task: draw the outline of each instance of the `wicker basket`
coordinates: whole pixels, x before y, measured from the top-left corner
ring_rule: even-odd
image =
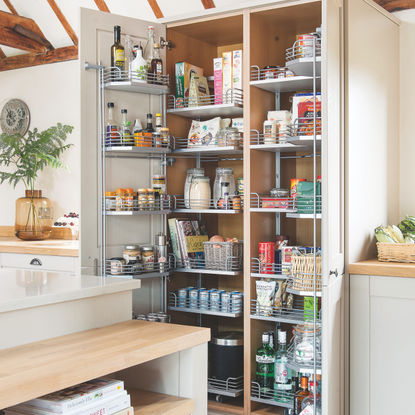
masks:
[[[412,263],[415,263],[415,244],[407,243],[408,244],[396,243],[381,243],[377,242],[378,258],[379,261]]]
[[[314,292],[314,256],[308,256],[292,255],[292,263],[293,289],[300,291],[307,291]],[[321,291],[322,287],[321,274],[321,255],[316,258],[316,291]]]
[[[210,269],[228,271],[238,271],[243,269],[243,241],[238,242],[204,242],[204,250],[205,254],[206,268]]]

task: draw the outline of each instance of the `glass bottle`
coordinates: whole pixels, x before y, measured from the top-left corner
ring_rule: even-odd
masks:
[[[131,64],[132,77],[132,81],[147,82],[147,62],[143,56],[143,51],[141,46],[135,45],[133,48],[133,52],[134,58]]]
[[[155,131],[157,132],[161,132],[162,125],[161,118],[161,113],[156,113],[156,114]]]
[[[114,26],[114,43],[111,47],[111,65],[112,81],[124,81],[125,61],[125,54],[124,47],[120,44],[121,34],[121,26]]]
[[[321,396],[318,392],[318,382],[310,381],[309,386],[310,384],[310,392],[308,396],[302,401],[301,408],[303,411],[307,406],[312,405],[314,405],[314,401],[315,403],[314,414],[316,415],[320,415],[321,413]],[[314,394],[315,391],[315,396]]]
[[[190,190],[190,209],[209,209],[210,205],[211,194],[210,183],[210,178],[205,176],[194,176],[191,183]]]
[[[132,39],[131,39],[130,35],[126,35],[125,38],[125,80],[130,81],[131,81],[132,77],[132,62],[134,58],[133,53]]]
[[[275,381],[274,385],[275,395],[275,400],[281,402],[291,402],[291,396],[284,396],[284,392],[289,392],[291,389],[291,385],[290,381],[291,375],[290,370],[287,366],[288,359],[288,355],[286,345],[286,332],[281,330],[280,330],[278,334],[278,349],[275,355],[274,377]]]
[[[134,209],[134,192],[132,188],[126,188],[125,191],[125,210],[128,211],[133,211]]]
[[[25,197],[18,198],[16,201],[15,228],[15,236],[24,240],[40,240],[48,238],[52,230],[53,209],[50,201],[47,197],[42,197],[42,190],[25,190]]]
[[[151,73],[151,63],[154,56],[155,33],[155,31],[153,26],[148,27],[148,32],[147,41],[144,52],[144,57],[147,63],[147,72]]]
[[[121,211],[125,210],[125,189],[121,188],[117,188],[116,191],[116,211]]]
[[[303,401],[310,393],[308,389],[308,379],[306,376],[302,376],[301,379],[301,387],[299,391],[294,395],[294,415],[299,415],[302,411],[302,403]]]
[[[130,145],[131,143],[131,134],[129,124],[130,126],[130,122],[127,121],[127,109],[123,109],[121,110],[122,118],[121,132],[122,144],[125,145]]]
[[[141,138],[139,135],[143,130],[142,125],[139,119],[135,119],[134,126],[133,126],[134,144],[135,146],[139,146],[140,141],[141,143]]]
[[[155,43],[154,46],[154,51],[153,58],[151,62],[151,71],[152,76],[149,81],[149,83],[157,84],[162,86],[163,64],[162,60],[160,57],[160,47],[159,43]]]
[[[221,196],[221,182],[229,182],[229,194],[234,194],[235,190],[235,185],[234,172],[233,168],[223,167],[216,168],[216,173],[215,180],[213,188],[213,194],[214,204],[216,208],[217,202]]]
[[[185,207],[189,209],[190,207],[189,201],[190,197],[190,188],[192,180],[194,176],[204,176],[206,171],[202,168],[189,168],[191,169],[187,169],[187,174],[185,182],[184,191],[184,197]]]
[[[221,197],[219,200],[217,205],[218,209],[223,209],[225,210],[230,209],[229,190],[229,182],[222,182],[221,185]]]
[[[256,381],[259,385],[261,392],[266,392],[272,390],[273,386],[274,376],[274,360],[275,350],[269,346],[269,333],[265,331],[262,335],[262,346],[256,350]]]
[[[242,201],[238,191],[235,191],[234,196],[231,201],[232,203],[232,209],[235,210],[241,210],[242,208]]]
[[[112,102],[108,102],[108,113],[106,127],[106,146],[110,147],[116,145],[118,140],[118,128],[114,118],[114,103]]]
[[[152,114],[150,113],[148,114],[147,115],[147,126],[145,131],[148,132],[149,132],[153,133],[154,131],[153,127]]]

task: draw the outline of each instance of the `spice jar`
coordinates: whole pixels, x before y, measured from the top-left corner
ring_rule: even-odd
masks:
[[[121,211],[125,210],[125,189],[121,188],[117,188],[116,191],[116,211]]]
[[[316,349],[314,354],[314,325],[308,324],[301,325],[294,326],[294,356],[295,362],[303,364],[313,364],[314,362],[315,354],[318,360],[319,351],[321,353],[320,343],[321,345],[321,328],[317,326],[315,329],[316,331]]]
[[[155,258],[153,246],[143,246],[141,249],[141,260],[143,265],[143,269],[146,270],[153,270],[154,266],[154,260]]]
[[[142,268],[141,259],[141,253],[140,249],[138,245],[126,245],[123,253],[123,257],[125,261],[126,267],[126,272],[134,274],[139,274]]]
[[[141,211],[147,210],[147,189],[145,188],[140,188],[138,189],[137,190],[138,208]]]
[[[169,146],[170,137],[169,132],[169,128],[165,127],[164,127],[160,129],[162,146],[164,148],[168,148]]]
[[[238,191],[235,191],[234,195],[231,200],[232,204],[232,209],[235,210],[241,210],[242,208],[242,203],[241,198]]]
[[[134,192],[132,188],[126,188],[125,191],[125,208],[124,210],[130,211],[134,210]]]
[[[153,135],[153,142],[155,143],[155,147],[160,148],[162,147],[162,139],[161,132],[154,132]]]
[[[277,66],[265,66],[263,70],[263,75],[264,79],[272,79],[276,77],[277,71]]]
[[[125,263],[126,262],[124,258],[121,258],[115,257],[110,259],[110,271],[111,275],[119,275],[123,274]]]
[[[155,191],[153,188],[149,188],[148,190],[147,188],[147,210],[152,211],[156,210],[155,199]]]
[[[205,176],[194,176],[190,188],[190,209],[209,209],[210,205],[211,194],[210,183],[210,178]]]
[[[115,211],[116,209],[116,192],[105,192],[105,210],[108,211]]]
[[[189,200],[190,198],[190,188],[192,181],[193,177],[198,176],[200,177],[205,175],[205,170],[202,168],[190,168],[188,169],[187,170],[187,176],[185,181],[184,192],[184,198],[185,206],[186,208],[190,208]]]

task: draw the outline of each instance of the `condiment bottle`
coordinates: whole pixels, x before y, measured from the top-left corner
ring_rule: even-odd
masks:
[[[147,200],[148,202],[147,193],[147,189],[145,188],[141,188],[137,189],[138,208],[141,211],[147,210]]]
[[[143,56],[143,51],[141,46],[135,45],[133,48],[134,59],[131,64],[132,78],[133,81],[143,82],[147,82],[147,63]]]
[[[235,191],[235,194],[233,198],[232,199],[232,209],[237,210],[241,210],[242,208],[241,198],[238,191]]]
[[[142,139],[143,138],[138,135],[143,131],[142,125],[139,119],[135,119],[134,128],[133,126],[134,141],[134,145],[137,146],[141,143]]]
[[[127,109],[121,109],[122,119],[121,134],[122,140],[122,144],[125,145],[129,145],[131,142],[131,133],[129,127],[130,123],[127,120]]]
[[[127,81],[132,79],[131,74],[132,74],[131,69],[132,62],[134,58],[133,55],[133,51],[132,40],[130,35],[125,35],[125,80],[128,80]]]
[[[153,26],[149,26],[148,29],[148,36],[147,41],[144,52],[144,57],[147,63],[147,72],[151,72],[151,63],[154,56],[155,33],[155,30]]]
[[[121,34],[121,26],[114,26],[114,43],[111,47],[111,67],[112,81],[124,81],[125,60],[125,56],[124,47],[120,44]]]
[[[126,188],[125,191],[125,210],[130,211],[134,210],[134,192],[132,188]]]
[[[163,63],[161,58],[160,57],[160,53],[159,49],[160,47],[159,43],[155,43],[154,46],[154,51],[153,58],[151,62],[151,73],[153,76],[149,79],[149,83],[161,85],[162,83],[163,67]]]
[[[145,131],[153,133],[154,132],[153,125],[153,121],[152,114],[150,113],[148,114],[147,115],[147,127]]]
[[[112,102],[108,102],[108,113],[106,127],[106,146],[112,146],[117,144],[118,134],[118,127],[116,122],[115,121],[113,112],[114,108],[114,103]]]
[[[116,209],[116,192],[114,192],[108,191],[110,192],[105,192],[105,210],[108,211],[115,211]]]
[[[147,191],[147,203],[148,209],[146,209],[152,211],[156,210],[155,203],[155,190],[152,188],[148,188]]]
[[[125,210],[125,189],[121,188],[117,188],[116,191],[116,211],[121,211]]]
[[[168,148],[169,146],[170,137],[169,134],[169,128],[165,127],[162,127],[160,131],[161,135],[162,147],[164,148]]]
[[[161,132],[162,123],[161,120],[161,115],[160,113],[156,113],[155,130],[155,132]]]
[[[221,185],[221,197],[218,202],[218,209],[230,209],[229,192],[229,187],[230,183],[228,182],[222,182]]]

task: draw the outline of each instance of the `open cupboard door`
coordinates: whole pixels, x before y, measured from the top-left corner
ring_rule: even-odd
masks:
[[[343,13],[344,9],[342,0],[323,0],[322,5],[323,36],[322,41],[322,95],[323,99],[322,130],[322,186],[323,204],[322,239],[323,265],[322,269],[323,293],[322,368],[322,385],[323,413],[327,415],[339,415],[344,413],[344,282],[344,126],[344,121],[343,117],[344,107],[343,81],[344,77],[344,60],[343,41],[344,36]]]

